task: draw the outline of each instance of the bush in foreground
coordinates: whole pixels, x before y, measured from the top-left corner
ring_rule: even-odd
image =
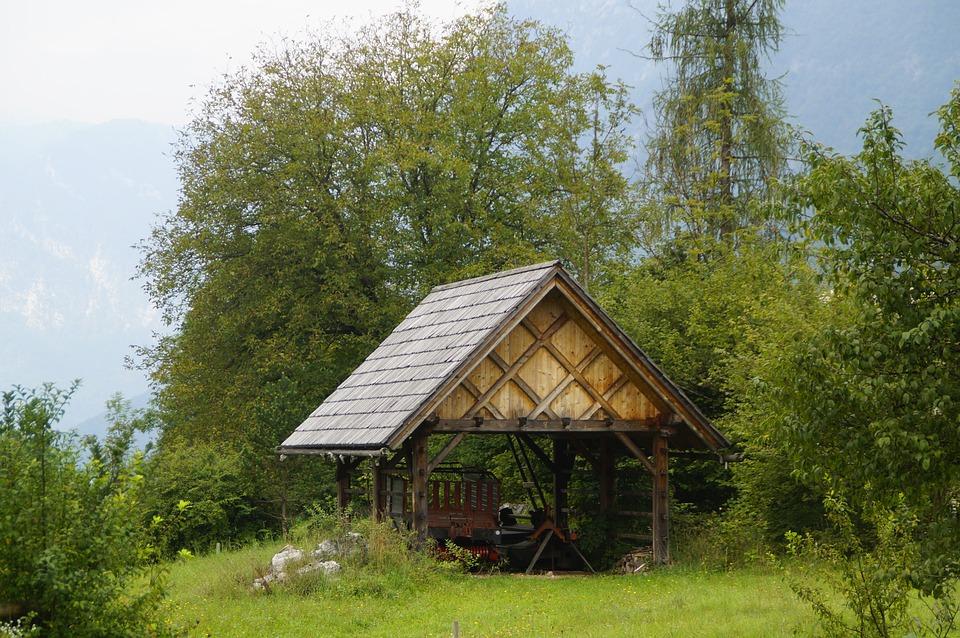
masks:
[[[39,390],[15,389],[3,394],[0,418],[0,602],[14,615],[25,615],[28,624],[48,635],[77,637],[167,635],[175,632],[157,613],[163,597],[162,571],[148,565],[152,552],[139,519],[139,503],[142,480],[139,472],[140,456],[131,453],[133,431],[129,424],[116,424],[103,441],[79,441],[76,436],[53,429],[76,386],[64,392],[48,385]],[[21,621],[18,635],[32,635],[32,630]]]

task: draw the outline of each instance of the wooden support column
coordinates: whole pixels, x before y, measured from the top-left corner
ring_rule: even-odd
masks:
[[[376,522],[380,522],[383,520],[384,508],[384,492],[385,488],[384,473],[384,459],[373,458],[371,468],[371,517]]]
[[[562,439],[553,439],[553,461],[554,479],[553,483],[554,497],[554,522],[562,529],[566,529],[568,521],[568,500],[567,495],[569,482],[572,470],[572,457],[569,451],[569,441]]]
[[[351,472],[353,468],[349,461],[346,461],[341,458],[337,458],[336,463],[337,499],[338,508],[343,510],[348,507],[350,498]]]
[[[670,522],[668,492],[668,441],[667,434],[661,431],[653,437],[654,466],[655,470],[653,478],[653,513],[652,528],[654,561],[658,564],[666,564],[670,562],[669,545],[669,532]]]
[[[413,527],[419,541],[423,541],[427,538],[428,530],[428,496],[429,462],[427,446],[428,433],[415,432],[410,438],[411,446],[411,458],[410,467],[413,505]]]
[[[615,490],[615,459],[610,441],[605,439],[601,443],[597,469],[599,492],[599,505],[601,512],[608,513],[612,506]]]

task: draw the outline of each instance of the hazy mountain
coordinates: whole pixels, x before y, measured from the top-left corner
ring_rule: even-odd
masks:
[[[910,144],[907,152],[912,156],[930,156],[938,123],[928,115],[946,101],[954,82],[960,79],[960,47],[957,33],[960,28],[960,2],[949,0],[918,0],[911,2],[878,2],[874,0],[788,0],[781,19],[790,33],[767,65],[770,76],[782,76],[788,109],[796,123],[841,152],[858,150],[856,132],[879,99],[895,108],[896,121]],[[650,38],[650,22],[657,12],[658,0],[615,0],[564,2],[545,0],[509,0],[509,8],[514,15],[538,19],[568,31],[580,68],[589,69],[599,64],[608,65],[608,73],[632,85],[635,101],[649,113],[651,96],[660,87],[662,67],[630,54],[641,51]]]
[[[75,377],[83,380],[62,425],[72,428],[80,419],[102,411],[104,401],[116,390],[130,396],[144,393],[148,386],[142,375],[122,367],[131,344],[149,343],[152,331],[160,328],[158,318],[145,299],[138,282],[131,281],[138,257],[133,245],[147,234],[153,215],[176,205],[177,181],[168,153],[174,133],[171,127],[132,121],[115,121],[100,125],[61,123],[25,126],[0,126],[0,388],[16,383],[31,387],[50,380],[64,387]]]
[[[151,343],[151,332],[162,327],[133,276],[138,254],[131,246],[147,235],[153,216],[176,206],[177,180],[169,154],[173,127],[134,121],[115,121],[97,125],[58,123],[28,126],[0,125],[0,389],[15,383],[30,386],[49,380],[64,385],[77,376],[84,380],[63,425],[89,431],[102,431],[103,402],[116,390],[134,398],[148,389],[143,376],[122,366],[131,344]],[[768,65],[770,73],[783,76],[787,105],[796,122],[842,152],[857,150],[856,131],[878,98],[892,105],[914,156],[929,156],[937,122],[927,115],[945,101],[953,82],[960,77],[960,51],[955,34],[960,23],[960,3],[944,0],[881,3],[865,0],[792,0],[782,16],[791,33]],[[541,0],[512,0],[509,8],[518,16],[536,18],[568,30],[581,70],[608,64],[610,74],[632,84],[635,101],[649,113],[650,98],[660,84],[661,68],[628,52],[640,51],[649,38],[649,22],[656,10],[656,0],[632,0],[639,13],[622,0],[564,2]]]
[[[71,423],[70,426],[80,432],[86,434],[104,435],[110,425],[107,412],[103,411],[93,416],[76,423]],[[152,393],[146,392],[138,395],[126,397],[132,410],[140,410],[146,408],[151,404]],[[137,432],[134,438],[136,448],[143,448],[146,443],[155,439],[157,433],[152,432]]]

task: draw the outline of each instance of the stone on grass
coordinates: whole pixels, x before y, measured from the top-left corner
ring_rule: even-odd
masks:
[[[288,576],[286,568],[292,564],[303,561],[305,554],[302,550],[291,545],[287,545],[279,552],[273,556],[269,572],[263,576],[255,579],[252,584],[254,590],[265,590],[275,583],[281,583],[287,580]],[[300,575],[321,570],[326,577],[338,573],[341,569],[340,563],[332,560],[325,561],[313,561],[300,566],[296,570],[296,574]],[[323,545],[321,542],[321,547],[311,553],[316,557],[320,557],[318,553]],[[332,543],[332,548],[336,551],[336,545]],[[330,549],[329,545],[324,549]]]
[[[332,560],[328,561],[312,562],[297,569],[297,574],[304,574],[317,571],[322,571],[327,576],[337,573],[341,570],[340,564],[335,561]]]
[[[286,573],[282,572],[277,573],[269,573],[261,577],[254,580],[252,585],[255,590],[263,590],[269,588],[270,584],[284,582],[286,579]]]
[[[271,561],[272,573],[282,573],[288,563],[300,561],[304,559],[304,551],[291,545],[286,545],[281,551],[274,555]]]
[[[651,548],[637,548],[623,555],[617,562],[614,567],[614,571],[618,573],[629,574],[641,574],[649,571],[653,563],[653,557]]]
[[[323,559],[339,555],[339,549],[337,544],[335,541],[327,539],[319,543],[317,547],[311,554],[316,558]]]

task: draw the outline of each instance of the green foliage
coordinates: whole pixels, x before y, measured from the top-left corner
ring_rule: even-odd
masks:
[[[14,621],[0,621],[0,638],[32,638],[40,636],[41,628],[32,624],[32,616],[28,615]]]
[[[256,524],[252,516],[253,504],[247,493],[247,486],[240,474],[239,461],[235,452],[205,443],[187,446],[178,442],[160,446],[159,450],[147,458],[144,469],[146,487],[143,505],[143,517],[149,524],[154,536],[154,543],[163,556],[170,556],[180,549],[187,548],[200,552],[209,551],[219,542],[224,545],[249,531]]]
[[[813,607],[829,636],[880,637],[885,638],[904,635],[945,637],[953,631],[960,608],[954,596],[952,587],[935,597],[920,596],[921,608],[911,605],[915,591],[910,574],[919,557],[914,539],[919,521],[902,500],[893,511],[874,501],[865,506],[860,523],[840,496],[828,495],[825,502],[834,533],[829,541],[817,541],[813,535],[788,534],[791,551],[805,560],[827,565],[829,569],[819,569],[817,584],[810,580],[795,580],[793,587],[798,596]],[[838,607],[832,601],[837,592],[843,604]],[[864,523],[870,534],[864,539]]]
[[[637,268],[628,270],[600,295],[600,301],[628,333],[745,453],[745,461],[727,471],[714,459],[695,460],[678,457],[672,462],[671,477],[676,499],[703,511],[718,511],[727,507],[736,487],[740,496],[735,506],[746,530],[767,527],[758,536],[774,542],[801,520],[815,521],[816,501],[809,498],[808,491],[790,477],[790,467],[770,436],[771,415],[765,380],[777,371],[778,359],[787,344],[804,341],[822,322],[823,306],[815,276],[809,265],[786,245],[746,240],[737,250],[719,247],[710,261],[688,260],[678,264],[652,258]],[[792,529],[807,529],[806,523]]]
[[[468,549],[460,546],[449,539],[444,540],[444,548],[447,554],[448,560],[456,569],[464,573],[468,573],[476,571],[480,566],[481,562],[479,557]]]
[[[864,150],[852,159],[833,155],[814,145],[807,148],[811,171],[797,186],[797,210],[803,211],[800,228],[812,239],[832,291],[828,302],[837,309],[835,321],[819,334],[783,355],[771,399],[785,411],[778,431],[802,478],[844,498],[856,511],[875,502],[892,509],[904,499],[919,522],[915,532],[921,551],[910,575],[924,592],[933,593],[956,575],[960,566],[954,549],[960,538],[960,523],[956,516],[960,410],[955,399],[960,391],[960,277],[958,273],[960,190],[948,174],[926,161],[908,162],[899,157],[900,135],[892,126],[890,110],[881,108],[871,116],[863,130]],[[955,159],[960,148],[960,93],[958,89],[940,112],[943,129],[936,142],[944,157]],[[948,167],[955,177],[960,165]]]
[[[34,623],[50,636],[133,636],[170,634],[174,630],[157,615],[164,594],[162,569],[146,566],[153,553],[139,519],[139,505],[142,492],[141,455],[130,452],[132,430],[128,424],[114,424],[104,442],[79,443],[74,435],[53,429],[77,384],[66,392],[48,385],[37,391],[16,388],[3,394],[3,408],[0,420],[0,601],[13,603],[34,614]],[[113,407],[122,405],[116,398]]]
[[[933,601],[934,627],[910,629],[940,636],[952,624],[956,609],[951,596],[960,565],[955,549],[960,538],[960,522],[956,515],[960,413],[953,398],[960,389],[960,317],[957,222],[960,211],[960,192],[955,181],[960,165],[950,163],[949,174],[927,161],[906,162],[899,154],[902,142],[888,108],[880,107],[861,130],[865,142],[861,154],[844,158],[810,143],[804,148],[810,172],[798,181],[794,195],[797,231],[806,235],[830,288],[823,301],[832,311],[819,332],[785,350],[767,378],[766,392],[774,409],[771,433],[801,480],[831,496],[826,502],[837,538],[836,547],[816,550],[840,567],[845,579],[838,586],[853,619],[825,607],[812,592],[802,592],[837,633],[878,636],[908,625],[907,600],[915,594]],[[960,146],[960,90],[954,90],[950,102],[939,111],[943,130],[935,142],[943,156],[956,163]]]

